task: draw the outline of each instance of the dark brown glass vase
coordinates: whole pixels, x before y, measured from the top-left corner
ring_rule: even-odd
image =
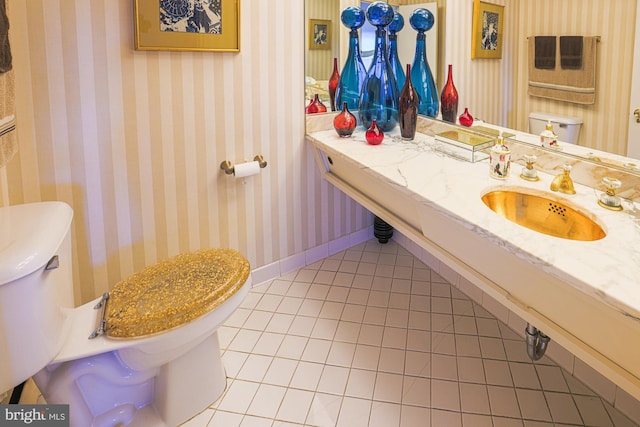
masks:
[[[417,124],[418,108],[419,101],[417,92],[413,85],[410,77],[411,65],[407,63],[406,70],[407,69],[405,82],[399,96],[398,111],[399,109],[399,121],[401,137],[406,140],[413,140],[415,136]]]

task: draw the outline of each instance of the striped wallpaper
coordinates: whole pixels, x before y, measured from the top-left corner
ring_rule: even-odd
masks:
[[[241,53],[150,52],[133,50],[132,2],[128,0],[11,0],[11,25],[16,77],[19,153],[0,174],[1,204],[15,204],[43,200],[63,200],[75,209],[73,238],[77,303],[86,302],[110,288],[117,281],[158,260],[181,252],[206,247],[233,247],[245,254],[254,268],[270,264],[368,226],[372,221],[367,212],[318,178],[315,162],[304,140],[304,3],[282,0],[241,2]],[[269,164],[260,175],[242,179],[225,176],[218,166],[225,158],[235,163],[250,159],[261,153]]]

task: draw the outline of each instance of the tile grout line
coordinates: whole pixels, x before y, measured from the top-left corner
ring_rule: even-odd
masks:
[[[348,367],[348,374],[342,395],[334,395],[341,398],[336,420],[338,421],[343,408],[346,392],[354,367],[353,365],[358,345],[371,345],[379,349],[378,360],[375,368],[363,368],[374,373],[375,377],[373,384],[372,396],[370,400],[369,421],[373,415],[373,409],[375,402],[390,403],[385,400],[376,400],[376,387],[381,379],[380,373],[398,374],[390,368],[389,372],[380,370],[385,368],[382,364],[382,349],[395,349],[395,347],[385,345],[384,339],[386,327],[398,327],[393,325],[387,324],[390,310],[404,310],[407,318],[405,326],[402,328],[407,336],[404,344],[404,348],[399,348],[406,354],[408,350],[408,345],[409,331],[419,329],[411,329],[409,315],[412,310],[410,302],[407,306],[399,308],[394,306],[392,295],[409,295],[409,299],[412,295],[419,295],[414,293],[414,286],[415,278],[413,273],[411,279],[407,279],[410,283],[410,289],[408,294],[400,292],[393,292],[393,281],[398,261],[398,250],[401,246],[397,245],[394,256],[395,262],[393,272],[390,277],[382,276],[379,281],[375,281],[376,273],[383,270],[375,269],[369,274],[372,278],[369,282],[367,288],[354,288],[353,283],[358,275],[358,269],[356,268],[351,281],[351,286],[340,285],[335,284],[338,272],[334,271],[330,284],[320,282],[316,282],[319,271],[332,271],[330,270],[323,270],[323,260],[314,263],[316,272],[312,275],[314,276],[306,290],[304,297],[299,298],[306,301],[311,289],[314,284],[319,284],[326,287],[326,293],[320,292],[324,299],[315,299],[313,300],[323,302],[315,316],[305,316],[308,317],[314,317],[313,324],[301,356],[296,361],[296,366],[285,390],[290,389],[295,374],[299,366],[305,351],[311,339],[321,339],[329,342],[327,353],[324,359],[322,372],[324,372],[327,366],[337,366],[330,363],[329,357],[334,344],[343,342],[336,340],[340,322],[344,322],[343,317],[348,303],[364,307],[364,310],[354,345],[354,350],[351,356],[351,366]],[[434,282],[447,286],[449,290],[448,303],[451,309],[450,313],[444,313],[434,312],[431,303],[429,309],[429,319],[434,314],[447,314],[451,320],[450,330],[445,329],[437,333],[450,335],[453,339],[453,356],[447,352],[438,353],[431,343],[428,351],[419,351],[422,353],[429,353],[430,363],[430,369],[433,369],[433,361],[434,355],[442,354],[446,356],[455,358],[456,379],[452,381],[447,378],[436,378],[439,380],[455,382],[458,401],[460,408],[458,412],[452,411],[459,414],[461,420],[465,414],[478,415],[484,415],[495,418],[492,402],[488,395],[490,415],[472,412],[464,412],[462,406],[463,405],[460,384],[476,384],[475,382],[461,381],[459,367],[460,353],[459,343],[456,336],[477,336],[480,352],[480,356],[465,356],[481,361],[482,365],[482,374],[484,377],[484,386],[488,392],[487,367],[483,360],[494,360],[504,362],[509,370],[509,377],[512,385],[507,388],[512,390],[515,395],[521,417],[519,419],[526,420],[522,413],[522,404],[517,397],[516,389],[521,389],[526,390],[537,390],[542,393],[546,405],[553,420],[553,415],[550,410],[548,397],[546,392],[550,392],[543,383],[540,371],[535,367],[540,366],[547,366],[544,363],[539,365],[533,363],[532,368],[534,369],[535,377],[539,384],[539,388],[531,388],[519,386],[514,375],[513,364],[524,363],[520,360],[514,359],[510,351],[507,347],[507,343],[514,340],[510,337],[505,336],[504,324],[498,320],[496,324],[498,327],[497,332],[499,336],[495,336],[489,333],[485,330],[481,331],[478,322],[478,318],[487,318],[486,314],[479,317],[476,311],[476,306],[486,311],[484,308],[462,293],[456,288],[442,279],[446,283]],[[504,355],[504,359],[493,357],[497,355],[486,355],[482,353],[482,346],[480,343],[480,337],[488,338],[496,343],[495,339],[500,339],[500,345]],[[331,339],[326,339],[322,336],[313,338],[314,330],[320,319],[337,321],[335,329],[331,333]],[[370,307],[384,308],[385,317],[382,323],[377,322],[371,323],[365,321],[366,309]],[[378,344],[378,338],[373,335],[376,341],[375,345],[371,344],[368,338],[365,340],[361,339],[363,331],[362,325],[377,326],[381,328],[380,332],[381,336]],[[403,362],[402,377],[400,384],[400,395],[399,402],[390,402],[395,405],[400,405],[401,409],[405,404],[405,395],[404,388],[407,378],[412,376],[407,374],[406,357]],[[468,317],[472,317],[476,332],[475,334],[456,331],[456,319],[462,321]],[[270,289],[263,289],[259,300],[255,302],[249,314],[233,337],[229,339],[229,346],[231,344],[250,316],[255,311],[263,311],[257,307],[264,296],[270,294]],[[364,303],[356,302],[349,302],[350,292],[354,289],[365,289],[367,293],[367,298]],[[457,313],[454,307],[454,300],[464,300],[460,297],[465,297],[471,304],[471,313],[467,312]],[[309,422],[314,401],[319,392],[320,378],[313,391],[311,403],[307,410],[304,423]],[[371,292],[382,292],[386,305],[381,307],[374,302],[370,305]],[[569,387],[567,392],[559,391],[554,391],[563,394],[569,394],[581,420],[584,420],[584,416],[580,410],[575,397],[581,394],[575,394]],[[271,359],[263,377],[261,382],[258,382],[258,387],[264,383],[264,379],[284,342],[284,339],[274,351],[274,355],[268,355]],[[344,296],[337,300],[331,296],[332,288],[347,288],[350,290]],[[274,314],[278,312],[279,307],[284,303],[284,299],[295,280],[295,276],[289,283],[287,291],[282,294],[278,294],[281,298],[277,305],[273,310]],[[329,307],[323,315],[323,310],[328,307],[327,302],[333,302],[341,305],[338,319]],[[430,289],[435,285],[432,278],[435,274],[439,280],[440,277],[433,269],[427,268],[430,277],[429,284]],[[242,369],[247,362],[249,355],[253,354],[257,341],[252,348],[253,349],[246,352],[248,355],[237,372],[240,373]],[[431,400],[428,407],[433,422],[435,415],[433,409],[448,411],[443,409],[433,408],[433,403]],[[358,259],[363,260],[368,243],[365,243],[357,246],[363,246]],[[415,262],[417,258],[410,254],[411,258],[411,265],[409,268],[413,271],[416,269]],[[433,323],[425,330],[430,334],[430,340],[433,340]],[[344,261],[349,250],[347,248],[342,254],[340,258],[340,262]],[[302,302],[294,314],[292,320],[299,315],[302,307]],[[291,329],[291,324],[285,332],[276,332],[281,335],[288,336]],[[266,325],[260,332],[258,339],[268,332]],[[434,374],[432,371],[426,378],[433,384]],[[605,407],[608,419],[613,421],[612,416],[608,408]],[[428,296],[430,303],[435,296],[431,289]],[[384,253],[378,247],[378,259]],[[270,288],[275,280],[264,286]],[[461,295],[457,299],[455,293],[457,290]],[[488,313],[495,322],[496,317]],[[565,376],[564,369],[560,368],[563,376]],[[374,288],[377,286],[382,286],[382,290]],[[280,402],[277,414],[283,402]],[[558,365],[554,363],[550,365],[558,367]],[[226,395],[226,390],[225,392],[219,401]],[[225,352],[230,351],[226,347]],[[431,399],[433,399],[433,393],[431,393]],[[399,416],[402,417],[402,409]],[[314,360],[309,363],[316,363]],[[511,349],[513,344],[509,344]],[[601,401],[603,399],[596,396]],[[336,295],[340,292],[335,291]],[[351,318],[349,322],[354,321]],[[408,403],[407,406],[413,406]],[[244,415],[246,418],[249,414]],[[274,417],[274,425],[276,420]],[[306,269],[302,268],[298,270]]]

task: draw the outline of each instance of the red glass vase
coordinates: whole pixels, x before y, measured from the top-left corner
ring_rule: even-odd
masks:
[[[365,137],[368,144],[373,145],[377,145],[381,144],[382,140],[384,139],[384,135],[383,131],[379,128],[377,124],[376,119],[372,119],[372,123],[365,133]]]
[[[464,126],[469,127],[473,124],[473,119],[472,115],[468,112],[468,108],[465,107],[464,112],[459,116],[459,120],[460,124]]]
[[[326,107],[325,106],[319,99],[318,94],[314,94],[314,99],[310,101],[310,103],[306,106],[305,111],[308,114],[323,113],[327,111]]]
[[[331,107],[331,111],[336,111],[337,107],[335,99],[336,90],[339,83],[340,75],[338,71],[338,62],[337,58],[334,58],[333,67],[333,71],[328,82],[328,87],[330,98]]]
[[[411,65],[407,63],[406,70],[406,77],[405,82],[399,96],[398,108],[399,112],[399,121],[401,137],[406,140],[413,140],[415,136],[417,124],[418,108],[419,100],[417,92],[411,81]]]
[[[448,75],[446,83],[441,94],[441,111],[443,120],[452,123],[456,123],[458,104],[458,94],[453,81],[452,72],[452,65],[448,64]]]
[[[357,123],[356,117],[350,112],[347,106],[347,102],[343,102],[342,111],[334,117],[333,124],[336,131],[340,137],[350,137],[354,131],[356,127]]]

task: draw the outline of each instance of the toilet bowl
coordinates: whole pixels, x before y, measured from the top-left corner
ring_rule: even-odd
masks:
[[[75,308],[73,304],[70,226],[73,214],[70,206],[60,202],[42,202],[0,208],[0,391],[6,391],[32,376],[47,403],[69,404],[71,426],[176,426],[194,416],[220,397],[226,386],[226,377],[220,356],[217,329],[239,306],[251,287],[249,263],[238,252],[228,249],[207,249],[179,255],[146,268],[115,285],[107,295]]]

